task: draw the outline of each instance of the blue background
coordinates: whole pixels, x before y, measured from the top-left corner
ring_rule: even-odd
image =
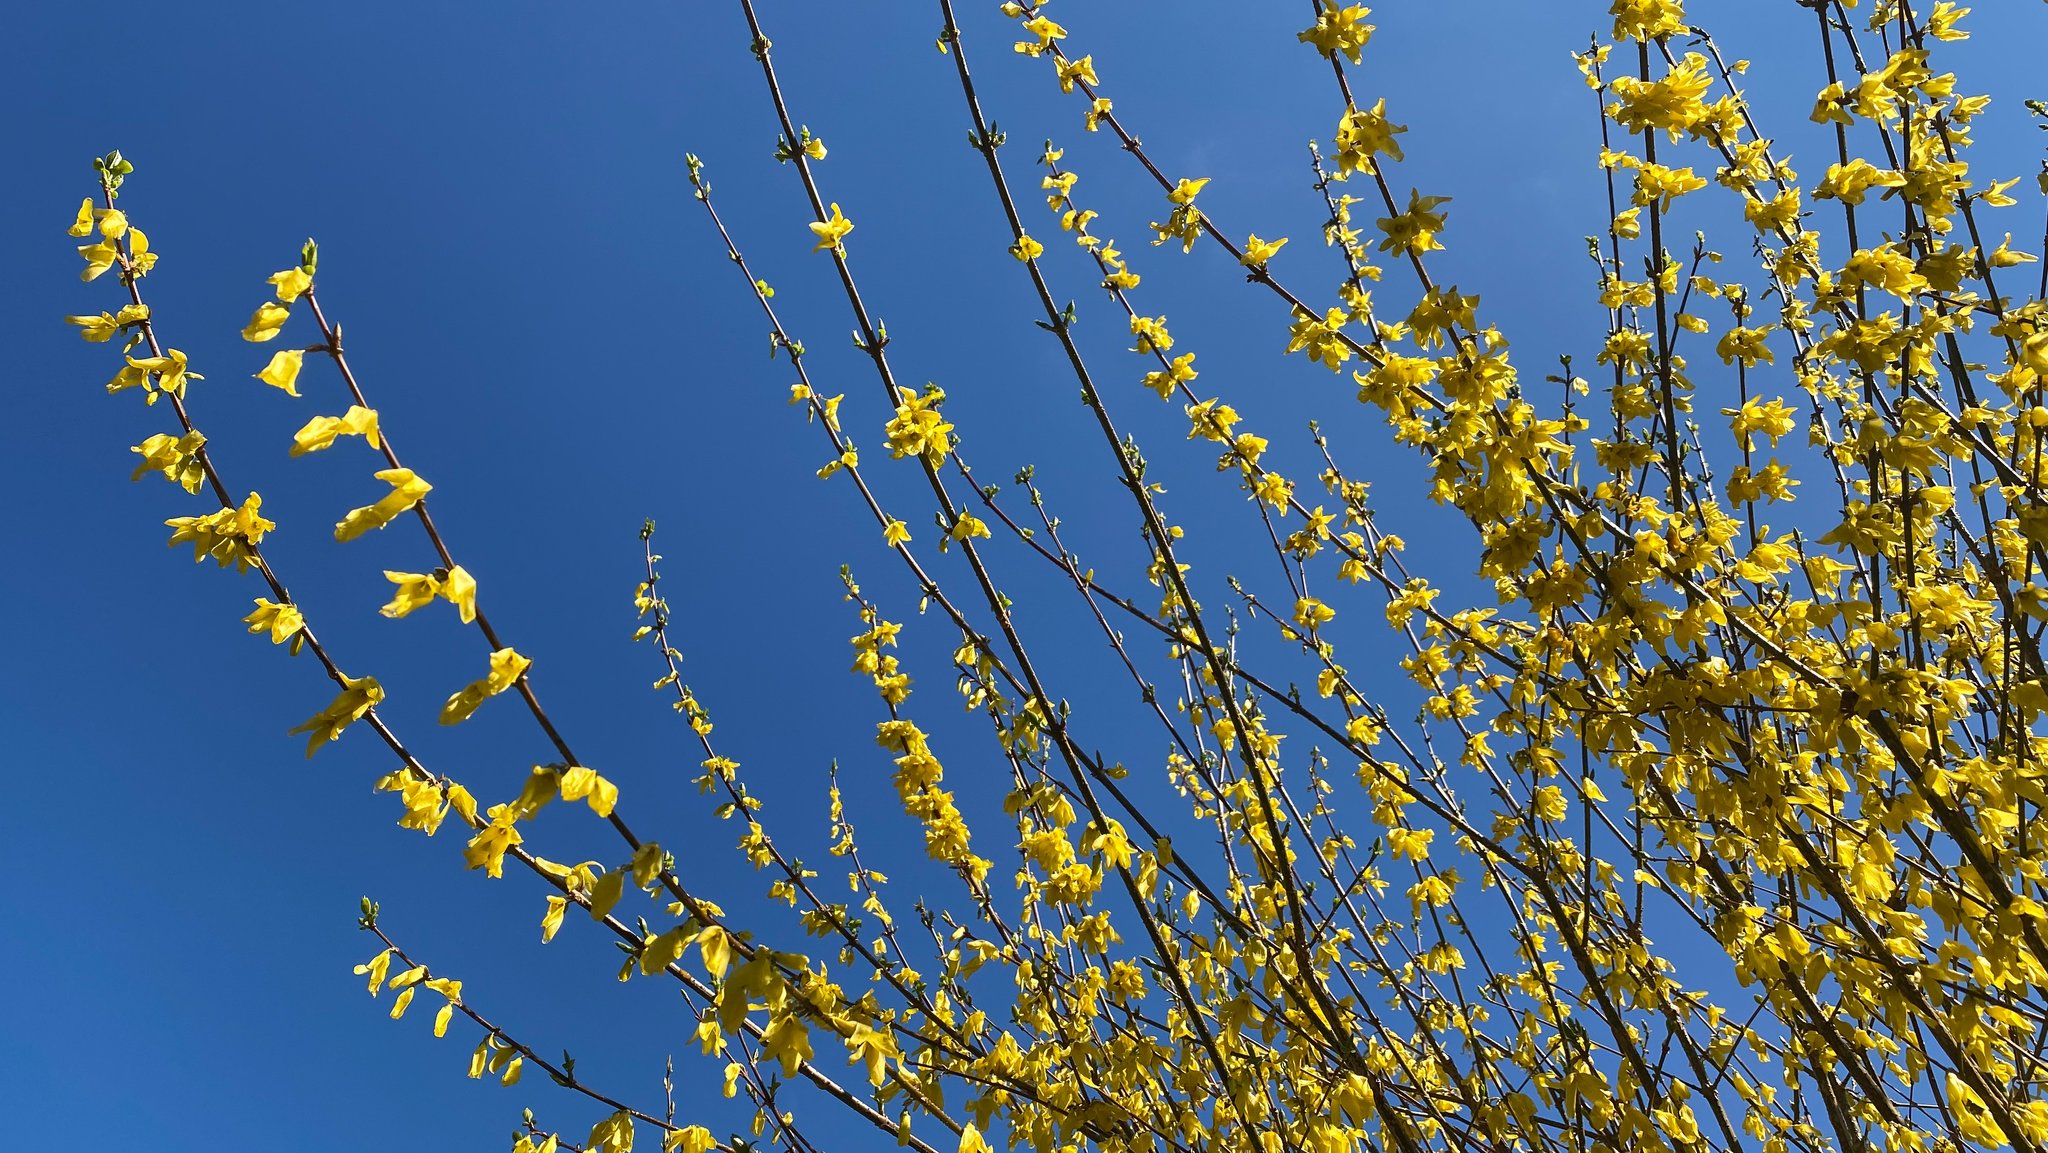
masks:
[[[823,443],[784,402],[791,376],[681,181],[683,150],[702,154],[729,222],[844,411],[867,466],[928,555],[936,538],[914,469],[885,459],[877,384],[843,336],[851,325],[791,173],[769,159],[776,132],[736,5],[274,5],[25,5],[0,47],[10,185],[0,209],[0,331],[10,355],[11,544],[0,574],[0,725],[12,794],[0,823],[8,892],[0,922],[0,1071],[18,1142],[141,1140],[158,1149],[495,1146],[525,1106],[579,1138],[591,1113],[535,1076],[515,1091],[462,1079],[471,1029],[432,1041],[424,1011],[395,1026],[347,970],[375,950],[352,924],[360,893],[382,900],[389,929],[522,1039],[549,1053],[568,1046],[593,1084],[656,1108],[662,1054],[678,1053],[681,1116],[725,1132],[742,1122],[717,1096],[717,1064],[685,1056],[689,1022],[669,991],[611,982],[615,950],[576,919],[543,951],[533,882],[463,873],[453,831],[431,841],[395,828],[396,803],[368,789],[389,758],[360,730],[308,762],[290,728],[332,695],[316,669],[241,631],[256,584],[162,548],[164,518],[205,510],[154,477],[131,485],[129,445],[168,427],[169,411],[101,392],[118,346],[82,345],[60,317],[119,306],[114,279],[80,286],[68,225],[97,154],[120,147],[138,167],[122,203],[164,255],[144,287],[166,340],[192,355],[194,412],[236,494],[255,488],[281,527],[265,548],[346,669],[383,680],[389,719],[426,759],[499,801],[548,753],[514,699],[496,700],[459,731],[434,727],[440,699],[480,673],[483,649],[443,606],[384,622],[382,569],[433,565],[410,520],[343,549],[326,526],[382,489],[360,444],[287,461],[290,431],[346,404],[330,367],[309,360],[298,401],[249,380],[274,348],[245,345],[237,331],[308,233],[321,241],[320,294],[405,461],[433,482],[436,518],[583,759],[620,782],[635,827],[677,849],[703,889],[745,912],[759,889],[690,785],[698,754],[656,695],[651,651],[627,645],[641,517],[658,519],[686,672],[786,841],[824,861],[823,779],[833,757],[901,909],[927,879],[871,738],[877,702],[844,668],[855,620],[839,598],[838,565],[849,562],[906,633],[915,716],[932,728],[1002,880],[1010,867],[991,805],[1004,774],[946,689],[952,636],[927,617],[844,481],[818,482]],[[966,127],[934,5],[764,5],[793,113],[831,147],[819,179],[859,226],[848,246],[905,382],[938,381],[985,481],[1032,462],[1085,563],[1136,589],[1135,518],[1101,493],[1112,471],[1019,271]],[[1145,282],[1136,299],[1199,355],[1200,391],[1225,394],[1298,479],[1313,475],[1303,423],[1319,415],[1423,570],[1450,584],[1472,569],[1470,532],[1419,499],[1420,466],[1350,400],[1349,380],[1280,356],[1286,314],[1207,242],[1187,258],[1143,243],[1164,201],[1037,63],[1010,54],[1011,26],[979,2],[965,12],[970,57],[1058,293],[1082,300],[1082,338],[1116,411],[1146,443],[1211,598],[1229,571],[1280,598],[1253,519],[1178,414],[1135,385],[1144,366],[1035,194],[1037,141],[1053,135]],[[1567,56],[1606,24],[1603,5],[1464,2],[1386,11],[1354,87],[1411,128],[1394,187],[1456,197],[1435,274],[1482,296],[1531,383],[1568,352],[1587,373],[1604,327],[1582,238],[1605,228],[1593,103]],[[1340,108],[1325,65],[1294,39],[1308,5],[1062,5],[1074,53],[1092,53],[1107,93],[1170,175],[1214,177],[1200,203],[1232,233],[1294,238],[1273,270],[1315,302],[1336,283],[1302,143],[1328,139]],[[1163,751],[1077,604],[1012,548],[991,551],[1087,741],[1146,772]],[[1816,179],[1832,144],[1805,119],[1820,75],[1808,14],[1792,4],[1695,5],[1730,55],[1758,60],[1747,87],[1796,167]],[[1936,62],[1998,98],[1980,131],[1979,171],[2030,177],[2037,146],[2018,104],[2048,19],[2028,0],[1988,0]],[[590,820],[551,811],[532,847],[557,859],[617,855]],[[1385,650],[1374,595],[1334,596],[1355,670]],[[1714,239],[1743,268],[1750,234],[1737,223]],[[2037,202],[2002,219],[2030,248]],[[1382,294],[1404,311],[1414,294],[1396,266]],[[928,559],[965,596],[957,557]]]

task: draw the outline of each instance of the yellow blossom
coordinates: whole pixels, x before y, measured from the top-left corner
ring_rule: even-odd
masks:
[[[81,337],[88,342],[105,343],[125,328],[139,324],[147,320],[150,314],[147,305],[130,304],[122,308],[118,314],[100,313],[96,315],[69,316],[65,318],[66,323],[79,327]]]
[[[444,725],[456,724],[468,718],[486,700],[508,689],[522,677],[532,662],[509,647],[495,650],[489,658],[489,671],[485,677],[472,683],[451,696],[440,710],[439,722]]]
[[[1630,39],[1645,41],[1672,36],[1684,31],[1686,27],[1682,0],[1613,0],[1610,10],[1614,18],[1613,35],[1615,40]]]
[[[571,766],[562,773],[559,792],[565,801],[586,800],[591,810],[599,817],[610,817],[618,800],[618,789],[614,784],[590,769],[580,766]]]
[[[941,417],[939,406],[945,398],[944,391],[930,384],[922,394],[906,397],[884,429],[893,458],[898,459],[915,454],[934,464],[940,463],[952,447],[951,433],[955,426]]]
[[[140,384],[147,390],[158,390],[174,397],[182,397],[188,380],[205,379],[199,374],[189,372],[186,354],[172,347],[162,355],[140,358],[128,357],[128,367],[148,376],[131,380],[124,375],[109,385],[108,392],[117,392],[131,384]],[[153,386],[147,377],[154,377]]]
[[[221,567],[234,566],[238,572],[246,571],[256,560],[255,550],[265,534],[277,526],[260,515],[261,496],[252,492],[240,507],[224,508],[206,515],[171,518],[164,523],[174,531],[169,543],[173,545],[190,541],[195,547],[195,562],[211,555]]]
[[[250,322],[242,331],[243,339],[252,342],[265,342],[276,337],[289,317],[289,309],[273,302],[266,302],[253,313]]]
[[[843,215],[837,202],[830,204],[830,214],[826,220],[810,224],[809,228],[819,238],[813,249],[814,252],[830,249],[836,254],[844,256],[843,238],[855,228],[854,224]]]
[[[273,644],[292,643],[291,652],[295,655],[302,646],[304,621],[296,605],[276,603],[260,598],[255,601],[256,609],[244,619],[251,633],[268,632]]]
[[[1288,241],[1286,237],[1270,242],[1261,240],[1255,233],[1247,238],[1240,260],[1241,265],[1252,268],[1262,268]]]
[[[988,538],[991,534],[987,524],[971,513],[962,512],[958,517],[948,535],[950,539],[957,541],[965,541],[975,538]]]
[[[87,264],[80,274],[80,279],[89,282],[96,279],[111,268],[120,255],[118,247],[110,242],[102,241],[78,247],[77,251]]]
[[[1322,0],[1315,25],[1297,34],[1298,42],[1310,44],[1323,56],[1333,57],[1341,53],[1354,65],[1362,63],[1361,51],[1369,41],[1376,27],[1363,22],[1371,10],[1361,4],[1344,4],[1339,0]]]
[[[147,273],[154,268],[160,256],[152,250],[148,237],[141,229],[132,227],[128,230],[129,248],[129,264],[138,277]]]
[[[1338,178],[1344,178],[1354,171],[1376,172],[1374,157],[1383,153],[1401,161],[1405,157],[1395,137],[1407,131],[1406,127],[1391,123],[1385,116],[1386,101],[1381,97],[1371,109],[1350,108],[1341,119],[1336,132]]]
[[[145,473],[156,471],[179,485],[189,493],[198,493],[205,480],[205,469],[198,452],[205,442],[205,435],[195,430],[181,436],[156,434],[146,438],[142,444],[131,449],[143,457],[131,475],[131,480],[139,480]]]
[[[1695,175],[1690,167],[1675,169],[1659,164],[1643,163],[1637,169],[1632,203],[1639,205],[1655,204],[1663,211],[1669,211],[1675,198],[1706,186],[1707,181]]]
[[[1450,197],[1424,196],[1412,189],[1407,210],[1392,217],[1380,218],[1377,223],[1386,238],[1378,245],[1382,250],[1402,255],[1426,253],[1444,247],[1436,239],[1436,234],[1444,228],[1446,214],[1435,210],[1441,205],[1449,203]]]
[[[402,618],[419,608],[432,602],[440,592],[440,582],[434,575],[410,573],[386,570],[384,574],[387,580],[397,586],[390,601],[380,609],[380,615],[394,619]]]
[[[476,600],[477,583],[461,564],[447,570],[440,584],[439,595],[455,607],[460,621],[465,624],[474,623],[477,616]]]
[[[431,489],[431,485],[406,468],[379,470],[375,477],[391,486],[391,492],[374,504],[352,510],[335,528],[335,539],[339,542],[350,541],[373,529],[380,529],[416,505]]]
[[[254,375],[255,379],[280,389],[290,396],[297,397],[296,381],[303,365],[304,351],[299,349],[288,349],[276,352],[266,367]]]
[[[1090,86],[1097,85],[1099,81],[1093,67],[1092,56],[1084,56],[1077,59],[1059,62],[1057,66],[1058,81],[1063,92],[1072,93],[1077,82]]]
[[[1162,400],[1170,398],[1177,386],[1195,380],[1199,374],[1192,366],[1196,353],[1185,353],[1172,359],[1167,368],[1147,373],[1143,379],[1145,386],[1153,390]]]
[[[510,849],[523,843],[523,836],[515,826],[519,816],[517,807],[509,805],[496,805],[488,810],[489,821],[474,833],[464,852],[465,865],[470,869],[483,868],[490,878],[502,878],[503,858]]]
[[[338,739],[343,731],[355,721],[360,719],[385,697],[384,691],[374,677],[349,678],[343,674],[341,690],[329,705],[304,723],[288,731],[292,734],[310,733],[306,756],[311,757],[322,744]]]
[[[1870,188],[1896,188],[1904,185],[1905,177],[1896,171],[1877,168],[1861,158],[1854,158],[1847,164],[1830,164],[1814,193],[1815,199],[1836,199],[1851,206],[1862,204]]]
[[[1017,42],[1013,48],[1018,53],[1035,57],[1049,49],[1056,40],[1064,39],[1067,34],[1063,27],[1040,14],[1022,22],[1022,29],[1033,36],[1034,40]]]
[[[290,455],[297,456],[326,449],[332,445],[338,437],[345,435],[363,435],[371,448],[381,448],[377,414],[374,410],[354,405],[341,417],[314,417],[296,432]]]
[[[284,304],[289,305],[312,286],[312,277],[303,267],[295,267],[274,273],[267,281],[273,286],[278,300]]]

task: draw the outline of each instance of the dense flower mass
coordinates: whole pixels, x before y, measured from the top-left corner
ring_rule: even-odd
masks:
[[[481,1031],[468,1071],[512,1085],[533,1064],[590,1114],[588,1130],[527,1120],[513,1148],[808,1153],[846,1117],[920,1153],[1594,1151],[2048,1150],[2048,680],[2048,307],[2007,181],[1970,167],[1987,102],[1944,64],[1945,44],[1967,37],[1967,7],[1820,0],[1811,120],[1835,145],[1797,170],[1718,42],[1674,0],[1613,0],[1610,39],[1577,55],[1602,145],[1585,162],[1604,185],[1583,301],[1601,326],[1581,360],[1536,384],[1481,303],[1430,267],[1457,229],[1427,170],[1411,170],[1385,97],[1363,95],[1368,8],[1324,0],[1287,42],[1333,76],[1334,152],[1308,151],[1335,283],[1304,281],[1288,239],[1230,218],[1226,176],[1168,176],[1107,95],[1115,70],[1037,3],[1003,3],[1010,53],[1158,199],[1147,226],[1164,262],[1212,243],[1229,259],[1176,268],[1258,296],[1275,352],[1329,373],[1422,469],[1434,513],[1474,546],[1467,571],[1421,574],[1379,519],[1350,447],[1315,425],[1307,458],[1258,421],[1242,387],[1196,393],[1198,328],[1172,329],[1056,146],[1013,173],[966,62],[981,50],[942,0],[942,50],[1009,254],[990,274],[1018,278],[1073,375],[1108,504],[1131,520],[1136,563],[1098,573],[1073,551],[1032,472],[981,487],[942,388],[905,385],[859,286],[851,222],[824,190],[826,148],[795,120],[752,0],[743,0],[781,164],[800,182],[880,400],[860,414],[824,389],[725,225],[695,155],[687,179],[830,454],[819,471],[873,527],[920,603],[913,619],[843,573],[855,672],[875,728],[848,741],[914,838],[856,834],[834,774],[822,863],[714,742],[709,699],[682,682],[677,623],[650,543],[633,603],[705,794],[761,886],[724,908],[629,824],[631,791],[582,763],[436,526],[425,482],[394,453],[319,303],[317,248],[271,278],[244,338],[315,328],[251,374],[289,395],[336,400],[281,455],[370,452],[385,493],[335,524],[337,542],[417,520],[422,571],[386,571],[384,618],[450,610],[485,645],[484,675],[446,697],[441,723],[524,707],[553,757],[495,805],[420,759],[378,712],[383,686],[342,672],[267,555],[259,495],[235,503],[193,418],[202,378],[164,338],[139,286],[158,258],[119,201],[133,167],[116,153],[95,162],[101,189],[68,221],[87,279],[131,297],[67,319],[90,344],[125,342],[109,391],[165,400],[174,425],[134,446],[140,463],[208,506],[169,521],[173,541],[264,583],[248,631],[315,656],[336,695],[302,725],[309,756],[352,729],[399,760],[377,784],[427,836],[455,817],[466,867],[535,888],[545,943],[576,908],[624,950],[618,974],[680,989],[708,1085],[746,1106],[715,1127],[579,1079],[401,950],[366,900],[362,924],[383,947],[359,970],[401,1017],[420,987]],[[1031,634],[1004,590],[1019,565],[1069,587],[1143,708],[1147,737],[1120,758],[1097,696],[1061,695],[1068,637]],[[1217,534],[1241,516],[1260,563],[1212,576],[1196,554],[1126,415],[1173,402],[1159,452],[1198,452]],[[536,814],[560,798],[617,836],[607,860],[555,862]],[[1079,305],[1022,204],[1040,193],[1101,304]],[[957,700],[932,703],[907,651],[913,635],[937,636]],[[1100,312],[1133,362],[1092,360],[1074,329]],[[935,718],[944,702],[987,734],[971,753]],[[890,452],[865,467],[847,428],[879,430]],[[893,467],[914,481],[909,499],[869,478]],[[962,780],[993,780],[1001,803],[981,806]]]

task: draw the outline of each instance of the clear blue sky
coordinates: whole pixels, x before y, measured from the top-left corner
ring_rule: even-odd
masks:
[[[119,304],[113,279],[81,286],[66,224],[92,183],[90,156],[121,147],[139,168],[123,203],[164,257],[146,286],[163,333],[204,373],[193,407],[237,493],[257,487],[280,527],[269,553],[345,666],[391,689],[387,715],[426,757],[499,800],[547,753],[509,697],[454,733],[432,725],[437,702],[481,667],[481,649],[444,611],[381,621],[382,569],[432,567],[411,522],[338,549],[326,525],[378,493],[361,446],[287,461],[290,430],[345,406],[330,369],[310,363],[296,402],[247,379],[268,358],[237,332],[307,234],[322,242],[321,294],[406,461],[437,485],[431,501],[454,549],[586,760],[622,783],[635,824],[670,846],[715,846],[686,863],[714,895],[754,891],[687,782],[697,759],[649,685],[650,653],[625,645],[641,517],[659,519],[687,668],[731,753],[820,858],[823,771],[839,755],[869,836],[906,842],[872,740],[872,690],[844,674],[853,619],[836,594],[842,561],[902,620],[914,600],[844,483],[819,483],[820,441],[783,402],[789,377],[686,193],[680,156],[701,153],[742,247],[767,279],[898,506],[919,509],[910,471],[882,461],[878,387],[844,342],[850,321],[811,239],[794,175],[769,159],[775,132],[736,5],[243,5],[24,5],[0,47],[11,183],[0,209],[0,332],[9,351],[15,541],[0,574],[0,719],[14,791],[0,824],[9,895],[0,922],[0,1073],[16,1143],[140,1141],[155,1149],[496,1148],[526,1103],[570,1132],[590,1114],[536,1076],[516,1091],[462,1079],[470,1031],[432,1041],[424,1015],[393,1025],[348,971],[372,950],[352,923],[359,894],[379,897],[390,929],[520,1035],[638,1103],[656,1101],[661,1053],[679,1053],[682,1115],[725,1129],[713,1065],[683,1056],[688,1024],[671,992],[609,982],[616,953],[584,925],[540,948],[535,886],[462,872],[456,835],[429,841],[394,828],[395,804],[368,791],[388,759],[359,731],[308,763],[287,730],[331,695],[308,657],[293,662],[241,629],[257,585],[163,548],[164,518],[202,510],[168,484],[129,481],[130,445],[167,426],[168,412],[100,391],[118,362],[59,321]],[[1128,554],[1134,526],[1121,504],[1092,497],[1111,475],[1013,262],[936,34],[937,5],[768,4],[764,12],[796,113],[832,148],[819,176],[860,227],[848,244],[907,381],[939,381],[988,479],[1033,462],[1086,557]],[[1589,366],[1600,329],[1582,237],[1603,227],[1592,102],[1566,56],[1603,23],[1604,4],[1462,3],[1390,6],[1354,84],[1411,128],[1396,185],[1455,197],[1439,275],[1482,297],[1533,379],[1568,351]],[[1307,4],[1063,5],[1073,40],[1167,172],[1214,178],[1201,203],[1233,231],[1294,237],[1274,270],[1317,300],[1336,282],[1302,151],[1340,112],[1325,66],[1293,39]],[[1099,208],[1204,375],[1306,477],[1304,420],[1320,415],[1429,569],[1446,580],[1470,569],[1469,534],[1412,497],[1420,470],[1350,403],[1344,379],[1279,357],[1286,317],[1207,244],[1185,259],[1142,244],[1162,200],[1036,64],[1011,55],[1009,25],[980,1],[967,7],[969,47],[1025,194],[1038,140],[1065,143],[1083,203]],[[1200,573],[1269,578],[1239,547],[1248,518],[1173,410],[1153,402],[1080,260],[1055,252],[1058,291],[1079,298],[1092,361],[1172,488],[1167,508],[1198,531]],[[1746,2],[1694,6],[1732,54],[1758,60],[1749,86],[1804,170],[1825,164],[1806,112],[1819,83],[1803,9]],[[2002,175],[2031,175],[2037,148],[2018,106],[2048,23],[2033,0],[1980,0],[1973,41],[1943,51],[1971,86],[1998,96],[1978,158]],[[1132,692],[1102,669],[1100,643],[1078,630],[1060,669],[1092,741],[1141,768],[1157,764],[1156,739],[1133,739]],[[937,726],[953,711],[944,665],[923,663],[919,702]],[[556,820],[548,856],[611,848],[582,822]],[[935,623],[911,626],[910,652],[942,660],[952,642]],[[959,725],[954,771],[975,800],[973,731]],[[1019,602],[1047,584],[1000,549]],[[1048,609],[1031,624],[1080,629],[1069,609]],[[1033,231],[1058,231],[1031,199]],[[1746,232],[1716,238],[1738,260]]]

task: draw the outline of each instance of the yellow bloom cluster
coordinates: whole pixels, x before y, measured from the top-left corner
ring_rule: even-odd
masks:
[[[224,506],[168,521],[174,541],[266,581],[247,629],[316,658],[338,692],[301,726],[310,754],[361,722],[401,763],[378,781],[408,828],[432,835],[452,812],[465,827],[464,863],[491,876],[533,875],[547,942],[577,906],[625,952],[617,975],[677,983],[724,1094],[754,1107],[751,1140],[811,1149],[811,1107],[777,1095],[798,1077],[917,1153],[1081,1153],[1763,1149],[2047,1149],[2048,844],[2034,827],[2048,804],[2048,669],[2039,650],[2048,584],[2048,307],[2001,217],[2015,184],[1974,175],[1969,153],[1988,104],[1940,68],[1967,9],[1883,2],[1859,29],[1841,4],[1819,22],[1829,73],[1810,114],[1834,147],[1803,182],[1716,42],[1675,0],[1610,0],[1611,39],[1576,55],[1604,141],[1586,164],[1605,184],[1579,289],[1597,324],[1543,375],[1510,356],[1509,336],[1433,264],[1450,228],[1446,196],[1394,192],[1404,129],[1352,92],[1373,28],[1362,5],[1323,0],[1298,40],[1337,82],[1335,154],[1310,156],[1341,278],[1328,295],[1283,284],[1283,244],[1195,207],[1208,180],[1168,178],[1041,3],[1008,2],[1016,48],[1167,197],[1154,244],[1216,236],[1286,342],[1380,416],[1434,510],[1427,544],[1410,553],[1330,423],[1299,444],[1250,429],[1266,398],[1246,389],[1194,392],[1195,356],[1110,241],[1057,148],[1039,156],[1046,206],[1092,261],[1148,390],[1181,406],[1137,425],[1091,371],[1044,245],[1025,231],[949,5],[944,34],[1015,259],[1075,376],[1142,551],[1093,569],[1029,467],[1017,475],[1029,512],[977,482],[939,388],[904,389],[845,260],[833,261],[885,397],[887,447],[931,494],[932,557],[870,479],[766,285],[725,241],[831,453],[927,612],[960,639],[950,661],[969,724],[988,728],[971,788],[934,751],[954,735],[906,716],[918,648],[844,577],[860,616],[852,667],[878,694],[896,812],[964,899],[890,909],[885,841],[858,834],[835,766],[826,841],[853,894],[827,898],[680,676],[672,610],[651,550],[633,601],[718,817],[770,900],[733,918],[696,890],[714,875],[629,830],[617,784],[580,764],[426,512],[427,483],[398,461],[312,294],[314,256],[276,275],[243,336],[273,341],[298,307],[320,340],[276,353],[253,377],[296,398],[308,351],[333,360],[352,389],[345,413],[304,423],[292,456],[363,437],[390,492],[336,525],[344,541],[417,512],[435,557],[388,573],[391,619],[444,600],[490,644],[485,674],[440,707],[450,724],[511,689],[557,752],[495,806],[421,764],[387,724],[379,682],[343,673],[265,556],[260,497],[234,505],[188,412],[193,374],[134,288],[156,257],[114,197],[130,167],[112,155],[72,227],[89,280],[113,270],[139,301],[67,319],[88,343],[126,342],[110,392],[140,389],[180,422],[135,446],[139,466]],[[651,1131],[667,1153],[723,1150],[713,1131],[616,1098],[541,1058],[389,942],[360,969],[398,1017],[422,987],[482,1030],[469,1070],[514,1084],[528,1063],[603,1106],[588,1138],[557,1136],[529,1117],[514,1149],[626,1152]],[[1151,735],[1132,745],[1104,723],[1116,696],[1047,654],[1008,591],[1050,587],[1074,596],[1072,627],[1098,634]],[[843,258],[852,224],[816,185],[823,142],[795,123],[759,27],[753,43],[782,132],[776,154],[806,186],[816,248]],[[584,805],[625,847],[572,865],[536,855],[556,829],[535,817],[555,799]],[[1238,499],[1190,520],[1145,448],[1212,459]],[[991,890],[986,823],[1000,795],[1011,891]],[[1703,231],[1720,199],[1743,244],[1724,257]],[[1255,536],[1210,549],[1234,504]],[[1466,574],[1419,571],[1464,540]],[[727,229],[691,156],[691,185],[722,237]],[[779,947],[800,935],[828,943],[819,960]],[[1005,553],[1053,582],[1012,581]]]

